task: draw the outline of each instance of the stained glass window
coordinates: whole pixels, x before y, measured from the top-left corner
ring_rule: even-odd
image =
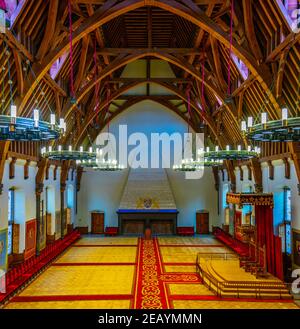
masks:
[[[282,251],[289,254],[291,253],[291,190],[288,188],[284,188],[283,195],[283,214],[284,218],[283,219],[283,223],[279,225],[279,236],[281,237],[282,241]]]
[[[12,254],[13,252],[13,246],[12,242],[13,236],[13,226],[15,214],[15,193],[14,189],[10,189],[8,193],[8,254]]]

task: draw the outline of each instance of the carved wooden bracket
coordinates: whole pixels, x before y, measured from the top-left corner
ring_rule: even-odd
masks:
[[[233,161],[227,160],[226,159],[225,164],[227,169],[228,175],[231,185],[231,191],[234,192],[236,191],[236,178],[234,168]]]
[[[68,160],[63,160],[61,167],[60,180],[60,188],[61,192],[65,191],[66,185],[66,180],[68,179],[68,175],[70,167],[70,161]]]
[[[252,179],[252,170],[251,165],[247,165],[248,173],[248,180],[251,181]]]
[[[290,179],[290,164],[288,158],[284,157],[286,158],[283,158],[284,163],[285,167],[285,177],[286,179]]]
[[[15,164],[17,159],[16,157],[12,157],[11,161],[9,165],[9,179],[13,179],[15,176]]]
[[[43,158],[38,162],[38,169],[35,180],[36,184],[36,194],[39,195],[42,193],[44,184],[43,185],[44,181],[46,172],[46,168],[50,160]]]
[[[48,163],[46,167],[45,179],[48,180],[49,179],[49,175],[50,163]]]
[[[240,181],[243,181],[244,179],[243,171],[242,166],[239,166],[240,176]]]
[[[4,141],[0,141],[0,194],[2,194],[3,185],[2,182],[5,167],[5,163],[7,158],[8,149],[9,151],[10,142]]]
[[[29,177],[29,170],[30,162],[31,162],[30,160],[26,160],[25,164],[24,165],[24,180],[27,180]]]
[[[56,164],[53,171],[53,179],[56,180],[57,178],[57,170],[58,166]]]
[[[83,167],[79,166],[78,168],[77,166],[76,179],[76,188],[77,192],[79,192],[81,185],[81,180],[83,172]]]
[[[212,169],[214,177],[215,183],[215,188],[217,192],[219,189],[219,171],[218,167],[212,167]]]
[[[270,160],[266,163],[268,163],[269,171],[269,178],[270,180],[274,180],[274,167],[271,160]]]

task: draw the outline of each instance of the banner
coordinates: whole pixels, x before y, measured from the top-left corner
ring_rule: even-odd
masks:
[[[7,270],[7,229],[2,229],[4,230],[0,230],[0,270],[5,271]]]
[[[36,223],[36,219],[32,219],[32,220],[26,222],[26,226],[25,245],[25,259],[27,259],[35,255],[36,249],[36,228],[37,224]]]

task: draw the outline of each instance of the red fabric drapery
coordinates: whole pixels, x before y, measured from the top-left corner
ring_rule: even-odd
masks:
[[[257,206],[256,204],[255,209],[256,224],[257,234],[257,242],[260,248],[265,246],[266,254],[267,271],[281,279],[283,279],[282,261],[281,242],[281,238],[274,235],[273,218],[273,209],[268,206]]]

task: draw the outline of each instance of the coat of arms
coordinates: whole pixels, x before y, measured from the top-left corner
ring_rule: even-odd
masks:
[[[158,200],[150,197],[140,197],[142,198],[138,198],[137,202],[137,206],[135,206],[139,209],[157,209],[159,208],[159,204]]]

